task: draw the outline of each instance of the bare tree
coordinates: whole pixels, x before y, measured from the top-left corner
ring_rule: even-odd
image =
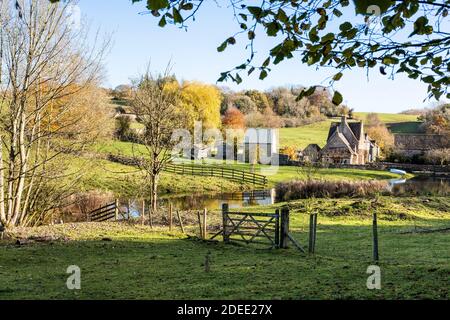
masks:
[[[178,85],[173,78],[169,76],[169,70],[167,69],[164,75],[154,76],[148,71],[142,75],[135,86],[134,95],[132,107],[137,117],[145,127],[144,133],[141,138],[141,142],[144,146],[143,150],[135,150],[134,153],[139,159],[139,164],[148,177],[151,194],[151,208],[153,212],[157,211],[158,182],[161,173],[167,165],[172,159],[172,151],[177,142],[171,138],[175,130],[184,128],[187,120],[186,114],[179,108],[180,94],[180,90]]]
[[[101,42],[100,47],[94,48],[88,45],[88,30],[84,25],[77,26],[71,19],[72,6],[77,2],[70,0],[55,4],[42,0],[19,0],[17,1],[1,1],[0,6],[0,21],[1,25],[0,42],[0,140],[0,219],[3,224],[10,226],[29,224],[33,220],[43,220],[45,214],[57,208],[63,194],[56,181],[61,180],[65,174],[60,162],[61,156],[79,149],[85,143],[85,135],[89,130],[79,124],[86,115],[72,112],[80,103],[79,94],[99,81],[102,60],[107,43]],[[65,186],[72,185],[71,180]]]

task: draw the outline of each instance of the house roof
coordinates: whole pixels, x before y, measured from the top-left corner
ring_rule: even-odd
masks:
[[[362,131],[363,125],[362,127],[362,122],[347,122],[348,125],[358,141],[361,137],[363,133]],[[335,132],[337,127],[342,124],[340,123],[342,122],[335,122],[331,123],[327,139],[327,141],[332,137]]]
[[[302,151],[304,152],[311,149],[318,151],[322,150],[321,149],[319,145],[317,144],[310,144]]]
[[[330,145],[330,142],[334,139],[338,139],[343,143],[346,148],[350,153],[351,154],[356,154],[356,153],[354,149],[353,150],[349,143],[345,136],[340,131],[338,126],[332,135],[328,140],[326,145],[322,150],[322,152],[327,151],[325,150],[336,149]]]

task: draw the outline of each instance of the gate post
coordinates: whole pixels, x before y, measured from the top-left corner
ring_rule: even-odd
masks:
[[[276,214],[275,227],[275,242],[276,248],[279,248],[280,246],[280,214],[279,209],[276,209],[275,214]]]
[[[114,210],[115,214],[115,218],[116,222],[118,220],[119,212],[119,200],[117,199],[115,199],[115,205]]]
[[[228,212],[229,210],[228,205],[229,204],[226,203],[222,204],[222,209],[223,227],[223,239],[224,243],[228,243],[229,241],[229,235],[227,232],[227,227],[228,221],[227,223],[228,216]]]
[[[281,219],[280,238],[280,248],[288,248],[288,244],[289,238],[288,233],[289,235],[289,210],[286,206],[281,209]]]

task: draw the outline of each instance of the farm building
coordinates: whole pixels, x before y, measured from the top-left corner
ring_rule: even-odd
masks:
[[[333,122],[330,127],[326,145],[324,147],[321,151],[321,160],[323,163],[346,164],[353,164],[362,165],[366,163],[375,161],[379,155],[379,147],[374,140],[371,140],[368,135],[364,133],[363,122],[348,122],[346,117],[344,116],[341,120],[341,122]]]
[[[270,163],[273,156],[278,153],[278,131],[273,129],[257,128],[250,128],[246,130],[244,138],[244,144],[243,148],[244,154],[244,162],[254,163],[252,162]]]

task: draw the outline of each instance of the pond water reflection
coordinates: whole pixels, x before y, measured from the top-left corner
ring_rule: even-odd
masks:
[[[221,210],[222,204],[227,203],[230,209],[236,209],[249,206],[266,205],[270,205],[276,203],[276,198],[275,189],[269,189],[265,190],[255,190],[247,192],[233,193],[209,194],[195,194],[179,196],[160,198],[159,205],[167,208],[170,202],[175,210],[200,210],[205,208],[211,211],[217,211]],[[429,196],[433,195],[444,196],[450,195],[450,179],[442,177],[419,176],[412,179],[394,179],[390,180],[386,191],[396,196]],[[142,210],[142,199],[136,200],[129,200],[130,206],[130,215],[137,218]],[[128,199],[120,201],[122,205],[127,206]],[[144,210],[148,211],[148,207]]]

